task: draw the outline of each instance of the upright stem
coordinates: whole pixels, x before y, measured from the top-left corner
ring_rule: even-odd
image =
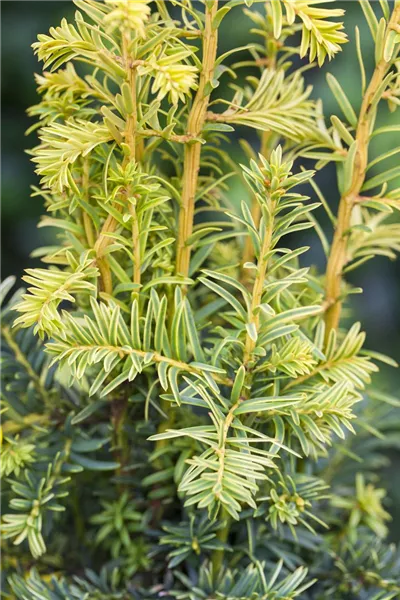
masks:
[[[266,35],[265,40],[265,53],[266,51],[265,66],[275,70],[278,50],[277,41],[272,34],[271,36]],[[271,136],[271,131],[262,131],[260,137],[260,151],[261,155],[268,159],[270,151],[269,144]],[[243,263],[254,261],[254,248],[250,236],[246,236],[243,259]],[[251,212],[255,226],[258,228],[261,216],[261,212],[260,205],[255,197],[252,201]],[[269,4],[267,1],[265,4],[266,18],[268,18]],[[276,44],[272,50],[269,43],[272,39]],[[243,278],[246,282],[248,270],[245,270]]]
[[[258,308],[262,301],[263,289],[269,261],[267,255],[271,247],[273,232],[274,213],[276,202],[271,200],[269,206],[268,223],[267,223],[259,256],[257,272],[253,285],[252,300],[249,317],[249,322],[254,323],[257,333],[259,329],[259,315]],[[246,394],[240,396],[236,403],[231,407],[225,419],[221,439],[218,450],[219,466],[216,485],[222,487],[222,483],[225,466],[225,448],[228,435],[234,416],[234,411],[242,402],[250,397],[251,392],[252,374],[251,370],[247,372],[247,384],[248,390]],[[252,356],[256,343],[247,332],[246,338],[243,363],[246,368]],[[214,550],[212,558],[214,576],[216,578],[223,562],[224,554],[224,550]],[[224,515],[226,522],[224,526],[218,533],[218,539],[225,543],[230,533],[231,519],[225,510]]]
[[[179,227],[177,247],[177,256],[176,273],[187,277],[189,270],[191,248],[188,241],[193,231],[194,208],[198,177],[200,167],[201,143],[197,141],[185,143],[183,180],[182,201],[179,216]],[[213,27],[212,23],[218,8],[218,0],[214,0],[211,7],[206,6],[205,23],[203,35],[203,47],[202,70],[199,80],[199,85],[189,116],[187,134],[197,138],[201,133],[205,120],[210,96],[209,85],[213,78],[217,49],[217,29]]]
[[[223,480],[225,469],[225,461],[227,437],[230,431],[230,428],[235,417],[234,412],[245,398],[241,396],[231,407],[226,417],[222,430],[222,434],[217,451],[216,452],[218,457],[219,465],[217,473],[217,479],[213,490],[215,495],[218,499],[223,486]],[[218,531],[217,538],[224,543],[226,543],[228,539],[232,520],[226,509],[222,505],[221,512],[221,517],[226,520],[224,527]],[[218,573],[222,566],[224,557],[224,550],[214,550],[212,554],[213,575],[215,580],[218,576]]]
[[[262,297],[264,284],[268,266],[268,259],[266,256],[271,247],[273,232],[273,216],[275,208],[275,203],[271,202],[268,221],[261,248],[257,267],[257,271],[253,286],[252,295],[252,301],[250,310],[249,321],[250,324],[254,324],[257,332],[259,328],[259,310],[258,308],[262,301]],[[250,359],[255,347],[256,343],[250,336],[248,332],[246,336],[244,359],[244,364],[246,365]]]
[[[247,262],[252,262],[254,259],[254,247],[250,236],[246,236],[243,257],[243,264]],[[270,154],[268,144],[269,140],[271,136],[271,132],[267,131],[261,132],[261,137],[260,152],[264,157],[268,159]],[[256,228],[258,228],[261,216],[261,210],[260,205],[255,196],[252,201],[251,210],[252,218]],[[248,281],[248,270],[244,270],[243,280]]]
[[[130,66],[128,73],[128,82],[130,86],[133,108],[131,115],[128,116],[126,134],[126,142],[129,146],[130,152],[129,156],[125,160],[126,164],[130,160],[136,160],[136,154],[137,105],[136,88],[136,80],[137,72],[135,66]],[[137,284],[141,284],[141,264],[140,241],[140,233],[138,220],[136,210],[136,205],[130,200],[129,210],[132,218],[132,237],[134,264],[133,265],[133,282]],[[124,52],[128,58],[129,38],[124,38]],[[132,195],[132,189],[128,189],[128,194]],[[140,148],[137,149],[140,153]]]
[[[131,114],[127,117],[125,133],[125,140],[130,150],[129,155],[125,157],[124,162],[125,166],[130,160],[134,160],[136,156],[136,129],[137,121],[136,98],[136,66],[132,64],[129,48],[130,44],[130,37],[129,32],[124,32],[122,37],[123,47],[123,58],[127,73],[127,80],[130,86],[134,109]],[[112,215],[108,215],[103,225],[102,229],[94,247],[96,252],[97,260],[103,284],[104,291],[109,294],[112,294],[112,280],[111,271],[107,260],[104,254],[107,248],[112,241],[111,235],[116,229],[119,223]],[[113,207],[121,213],[123,207],[117,202]]]
[[[352,210],[358,198],[365,179],[368,160],[368,150],[371,124],[375,117],[378,103],[375,97],[376,93],[384,78],[391,64],[382,57],[376,66],[362,102],[357,125],[355,138],[357,143],[352,180],[350,185],[340,199],[337,222],[326,272],[326,297],[328,308],[325,315],[326,335],[326,340],[331,330],[338,328],[340,320],[342,304],[340,298],[343,270],[347,262],[347,234],[350,226]],[[400,5],[397,5],[393,12],[387,28],[385,40],[390,30],[398,26],[400,19]]]
[[[133,63],[131,55],[131,37],[129,31],[123,31],[122,36],[122,42],[123,58],[127,73],[127,81],[129,85],[132,102],[132,111],[127,116],[125,132],[125,142],[129,148],[129,152],[125,156],[123,163],[124,167],[136,159],[137,101],[136,81],[137,73],[137,65]],[[125,465],[129,459],[129,446],[125,426],[128,403],[126,393],[113,398],[111,404],[111,418],[114,434],[114,443],[117,449],[118,458],[120,465],[118,472],[122,476]],[[133,282],[140,284],[141,276],[141,264],[140,247],[139,226],[137,217],[135,200],[131,197],[134,195],[131,182],[125,191],[129,210],[132,218],[132,224],[133,266]],[[111,216],[106,220],[107,232],[114,231],[118,224],[117,220]],[[117,204],[115,209],[122,211],[125,206]],[[107,237],[103,243],[107,246],[111,238]]]

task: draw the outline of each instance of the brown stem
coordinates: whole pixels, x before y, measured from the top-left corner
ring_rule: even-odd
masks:
[[[177,247],[177,257],[176,272],[183,276],[187,276],[189,271],[191,248],[188,242],[193,230],[193,225],[195,197],[200,166],[201,148],[201,143],[197,141],[185,144],[182,199],[179,216],[179,227]],[[195,137],[199,136],[204,125],[209,101],[210,93],[207,89],[213,78],[217,49],[217,30],[212,23],[218,8],[218,0],[214,0],[211,7],[206,7],[205,24],[203,35],[203,49],[202,70],[199,80],[199,86],[188,118],[188,135]]]
[[[370,128],[376,114],[377,104],[375,97],[377,91],[390,67],[391,63],[382,58],[377,64],[363,99],[358,119],[355,138],[357,143],[352,181],[349,187],[340,199],[337,222],[326,270],[326,298],[329,307],[325,315],[326,333],[326,341],[331,330],[338,328],[340,320],[342,304],[340,299],[343,270],[347,262],[347,233],[350,227],[352,209],[358,198],[366,176],[366,170],[368,162],[368,149],[370,138]],[[387,28],[385,40],[389,32],[400,19],[400,5],[397,5],[393,12]]]

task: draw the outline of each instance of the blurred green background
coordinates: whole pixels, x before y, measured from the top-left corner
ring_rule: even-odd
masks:
[[[38,33],[46,33],[50,26],[58,25],[62,17],[73,17],[74,6],[72,1],[2,0],[1,7],[2,129],[2,278],[12,274],[20,277],[24,268],[38,265],[37,261],[29,257],[32,250],[51,241],[51,230],[37,229],[36,224],[43,211],[41,199],[30,197],[30,186],[38,182],[28,157],[24,150],[36,144],[35,134],[26,139],[24,132],[32,124],[25,112],[27,107],[38,102],[33,74],[41,69],[30,48]],[[364,295],[353,297],[353,309],[368,335],[368,347],[388,354],[400,362],[400,260],[393,262],[378,257],[357,270],[352,276],[352,283],[364,289]],[[326,84],[325,76],[328,69],[339,79],[356,109],[361,103],[359,71],[354,42],[354,26],[359,25],[367,74],[372,71],[374,59],[373,43],[358,2],[349,0],[334,4],[346,9],[345,27],[351,41],[332,63],[327,63],[323,69],[314,69],[305,75],[314,88],[314,96],[323,98],[325,115],[341,114]],[[255,40],[249,32],[251,21],[236,10],[230,13],[224,22],[219,46],[221,53],[232,47],[244,45]],[[391,535],[394,539],[399,537],[400,529],[400,468],[400,455],[393,456],[393,465],[384,475],[390,486],[391,511],[396,519]],[[338,198],[334,169],[327,168],[317,175],[317,182],[334,210],[337,206]],[[306,259],[323,268],[323,259],[318,240],[309,232],[299,243],[313,246]],[[397,394],[400,380],[399,371],[387,368],[379,375],[383,389]],[[376,155],[399,144],[398,133],[379,137],[371,149],[371,154]],[[400,121],[400,110],[391,114],[383,105],[378,123],[382,125]],[[229,150],[233,159],[241,160],[240,149],[230,145]],[[225,80],[217,92],[226,94],[229,81]],[[257,136],[254,132],[246,138],[257,147]],[[386,162],[387,168],[396,164],[396,157]],[[400,179],[390,183],[391,187],[400,187]],[[375,10],[379,12],[379,1],[372,3]],[[231,192],[236,196],[240,196],[240,187]],[[320,212],[323,226],[328,226]],[[327,235],[331,238],[331,231],[327,230]]]

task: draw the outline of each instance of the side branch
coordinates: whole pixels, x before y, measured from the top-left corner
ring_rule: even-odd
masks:
[[[97,345],[86,344],[86,345],[79,344],[69,347],[71,351],[77,351],[88,352],[97,348],[100,349],[106,349],[112,352],[117,352],[121,358],[128,356],[133,354],[147,360],[151,354],[151,362],[156,363],[165,363],[182,371],[201,376],[203,373],[201,368],[192,365],[163,355],[154,351],[146,351],[127,347],[127,346]],[[232,386],[234,382],[230,379],[214,372],[209,372],[209,373],[216,383],[220,383],[222,385]]]

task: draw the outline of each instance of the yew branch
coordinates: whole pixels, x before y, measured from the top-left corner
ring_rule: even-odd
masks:
[[[326,334],[327,341],[329,332],[339,327],[342,305],[342,301],[340,300],[343,271],[348,259],[347,254],[347,233],[350,227],[352,210],[359,197],[361,189],[365,180],[367,167],[371,125],[375,117],[377,108],[376,94],[391,65],[383,56],[376,66],[362,102],[357,124],[355,137],[357,145],[352,180],[350,185],[340,199],[337,222],[326,270],[326,300],[329,307],[325,314]],[[385,40],[392,28],[399,24],[400,18],[400,5],[397,5],[392,14],[386,32]]]
[[[201,141],[190,141],[185,145],[182,199],[179,216],[179,224],[177,250],[176,272],[183,276],[187,276],[189,271],[191,248],[188,241],[193,231],[193,226],[195,199],[200,166],[201,150]],[[202,70],[199,81],[199,85],[188,120],[187,134],[195,138],[200,135],[205,122],[210,95],[208,88],[213,78],[217,49],[217,29],[213,27],[213,21],[218,8],[218,0],[214,1],[211,7],[206,7],[205,24],[203,35],[203,49]]]

